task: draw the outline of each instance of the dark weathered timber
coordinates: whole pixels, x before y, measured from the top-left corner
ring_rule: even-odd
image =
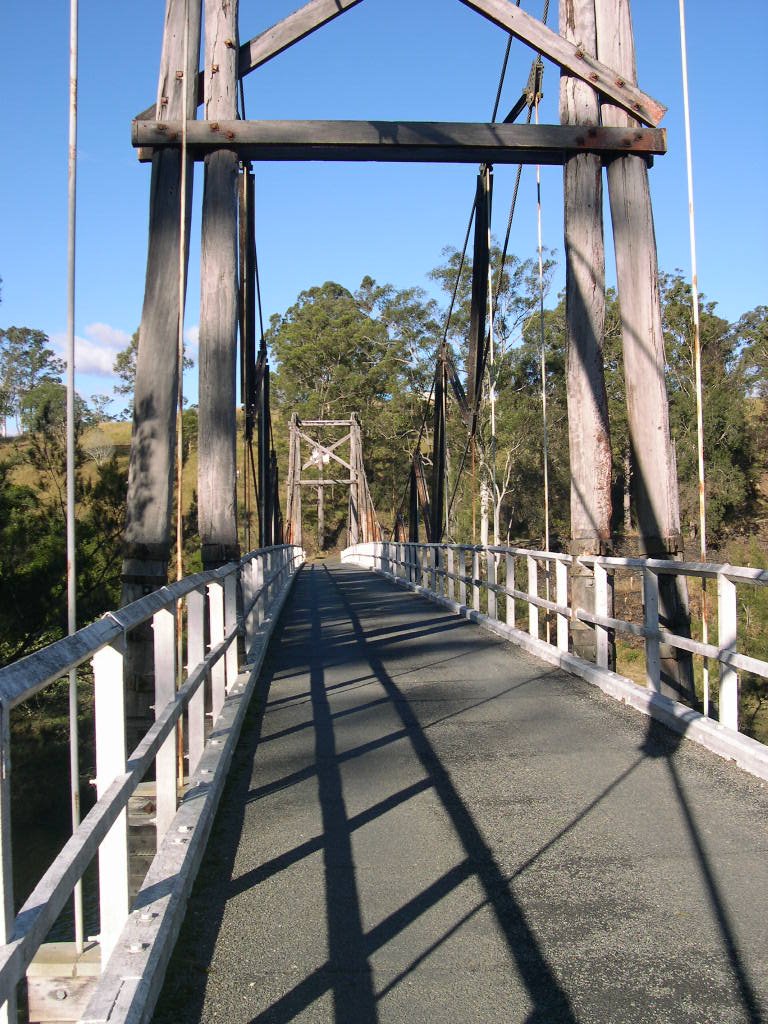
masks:
[[[492,177],[488,167],[482,167],[478,175],[474,211],[474,234],[467,372],[466,388],[469,404],[473,415],[472,428],[473,434],[482,391],[488,298]]]
[[[134,396],[133,427],[126,509],[121,604],[127,604],[166,583],[170,543],[170,526],[176,434],[176,415],[178,391],[179,249],[181,242],[181,154],[179,149],[156,153],[152,161],[149,208],[149,233],[144,298],[140,328]],[[201,2],[170,1],[167,6],[158,84],[161,119],[195,118],[196,106],[191,88],[185,97],[184,81],[195,73],[199,59],[201,24]],[[142,735],[153,718],[154,690],[152,628],[142,628],[129,635],[125,659],[126,707],[129,750]],[[189,237],[193,175],[189,173],[184,201],[187,241]],[[184,66],[185,31],[188,39],[188,61]],[[188,246],[185,253],[185,276]]]
[[[235,395],[238,305],[237,254],[238,228],[237,155],[226,149],[212,149],[206,157],[202,223],[200,337],[198,520],[204,568],[214,568],[239,554],[236,517]],[[237,0],[224,5],[218,0],[205,0],[206,36],[206,119],[236,117],[237,77]]]
[[[564,213],[566,278],[567,397],[571,484],[570,520],[571,526],[570,552],[575,556],[604,553],[610,539],[612,460],[603,359],[605,308],[605,266],[602,203],[602,169],[600,157],[594,154],[574,154],[564,164]],[[560,82],[560,113],[563,124],[599,124],[599,98],[594,89],[565,71]],[[594,0],[560,0],[560,33],[564,38],[580,42],[583,49],[593,55],[597,50]],[[594,611],[594,574],[575,563],[572,583],[574,607]],[[596,631],[585,623],[573,630],[574,652],[592,661],[596,658]]]
[[[447,445],[446,432],[447,367],[443,351],[439,358],[435,385],[433,427],[433,448],[432,455],[433,471],[432,476],[431,537],[432,543],[441,543],[445,529],[445,520],[446,449]]]
[[[633,480],[642,551],[654,557],[677,557],[682,550],[676,465],[670,431],[659,287],[657,253],[647,168],[643,160],[625,156],[610,162],[607,172],[622,326],[627,409],[634,471]],[[598,48],[601,57],[629,80],[635,79],[635,53],[629,0],[595,0]],[[683,578],[665,577],[660,582],[660,607],[664,626],[681,635],[690,635],[687,589]],[[668,695],[693,697],[692,656],[682,651],[667,650],[664,655],[662,690]],[[631,120],[623,110],[604,102],[602,106],[602,121],[609,125],[632,128]]]
[[[301,467],[301,440],[299,428],[299,420],[297,414],[293,413],[290,420],[289,449],[287,487],[287,531],[286,542],[301,546],[302,542],[302,499],[300,483]]]
[[[663,105],[637,88],[635,76],[617,74],[610,63],[602,62],[589,54],[584,47],[568,41],[522,9],[506,0],[460,0],[465,4],[557,64],[562,69],[567,70],[604,94],[640,121],[652,126],[657,126],[668,109]]]
[[[240,46],[238,57],[238,76],[242,78],[350,9],[358,5],[363,0],[311,0],[305,6],[287,16],[269,29]],[[196,83],[197,105],[203,104],[203,74],[199,72]],[[157,107],[153,105],[140,115],[140,119],[155,119]]]
[[[573,152],[591,152],[610,157],[622,152],[648,157],[666,153],[666,131],[636,127],[623,129],[576,125],[528,125],[452,122],[364,121],[265,121],[211,120],[187,125],[187,143],[190,155],[199,161],[211,150],[231,150],[243,160],[416,162],[499,163],[560,165]],[[182,124],[150,121],[133,121],[131,142],[145,155],[154,148],[180,145]]]

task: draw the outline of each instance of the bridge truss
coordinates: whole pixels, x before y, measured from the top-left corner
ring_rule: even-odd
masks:
[[[348,420],[301,420],[294,412],[290,422],[289,453],[287,488],[287,535],[290,543],[302,546],[302,488],[315,488],[317,493],[318,527],[318,548],[323,551],[325,543],[325,492],[328,487],[340,486],[349,488],[349,494],[346,532],[348,545],[382,539],[382,531],[374,508],[363,461],[362,440],[362,428],[358,415],[354,412]],[[335,464],[337,477],[339,467],[350,475],[340,480],[325,476],[325,468]],[[341,432],[341,436],[332,441],[326,440],[328,432]],[[309,446],[309,458],[304,459],[302,446]],[[348,447],[348,461],[339,453]]]

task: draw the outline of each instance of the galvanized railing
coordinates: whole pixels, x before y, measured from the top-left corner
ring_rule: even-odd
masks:
[[[517,602],[526,606],[526,632],[537,642],[547,643],[565,654],[571,645],[571,624],[576,620],[595,629],[596,666],[608,670],[611,633],[624,634],[643,639],[646,683],[650,690],[659,693],[661,684],[661,644],[697,655],[718,666],[719,684],[718,707],[720,725],[739,731],[739,672],[747,672],[768,680],[768,662],[738,651],[738,587],[768,587],[768,570],[720,564],[707,564],[650,559],[585,556],[576,560],[593,574],[594,611],[572,606],[570,580],[574,559],[566,554],[505,547],[383,542],[357,545],[345,550],[342,560],[370,567],[420,588],[433,595],[483,614],[489,619],[517,629]],[[659,578],[666,574],[717,582],[717,645],[674,634],[661,626],[659,616]],[[627,571],[642,576],[643,622],[632,622],[610,615],[610,576]],[[521,576],[525,581],[525,591],[515,584]]]
[[[195,575],[160,589],[0,671],[0,749],[3,770],[0,786],[0,825],[2,832],[0,875],[4,913],[0,970],[0,999],[5,1019],[15,1021],[15,989],[88,866],[98,851],[101,964],[104,970],[130,914],[126,811],[129,799],[155,761],[157,846],[158,850],[177,812],[179,787],[177,760],[177,723],[184,721],[190,779],[203,761],[206,748],[206,688],[215,724],[240,673],[237,638],[243,636],[246,658],[265,621],[274,613],[304,555],[299,547],[283,546],[254,551],[239,562]],[[93,664],[97,801],[15,916],[12,889],[10,711],[88,660]],[[123,665],[126,635],[146,622],[152,623],[155,685],[155,721],[133,752],[126,753]],[[183,635],[183,667],[178,664],[178,635]]]

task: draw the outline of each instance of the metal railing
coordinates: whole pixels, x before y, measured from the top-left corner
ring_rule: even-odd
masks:
[[[158,590],[0,671],[0,753],[3,771],[0,786],[0,826],[2,830],[0,881],[4,912],[0,972],[0,995],[5,1019],[15,1021],[15,989],[88,866],[98,851],[101,964],[103,971],[130,913],[126,808],[130,797],[155,762],[157,847],[167,833],[178,807],[177,724],[183,720],[190,778],[206,751],[206,691],[215,723],[240,672],[237,638],[242,635],[247,656],[263,622],[268,618],[305,556],[300,548],[285,545],[252,552],[239,562],[189,577]],[[10,711],[88,660],[93,666],[97,800],[19,911],[14,915],[10,818],[11,782]],[[127,634],[148,621],[152,624],[155,686],[155,720],[134,751],[126,753],[123,665]],[[183,625],[182,665],[179,664],[178,625]]]
[[[574,560],[570,555],[509,547],[383,542],[357,545],[345,550],[342,559],[370,567],[419,587],[517,629],[517,602],[526,605],[526,632],[537,641],[548,643],[563,653],[570,651],[572,622],[586,623],[595,630],[596,665],[607,670],[612,634],[625,634],[643,639],[646,685],[658,694],[661,688],[661,644],[689,652],[717,664],[719,672],[718,721],[731,730],[739,730],[739,671],[768,680],[768,662],[738,651],[738,586],[768,587],[768,570],[734,566],[649,559],[584,556]],[[716,581],[718,644],[709,644],[672,633],[659,623],[659,576],[670,575]],[[643,622],[633,622],[610,615],[611,576],[626,571],[642,576]],[[572,606],[570,579],[574,561],[593,574],[594,611]],[[500,597],[504,605],[504,620],[500,619]],[[523,579],[525,590],[516,584]],[[554,616],[555,630],[549,627]]]

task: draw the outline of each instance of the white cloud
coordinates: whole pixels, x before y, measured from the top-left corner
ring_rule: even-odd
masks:
[[[85,336],[75,336],[75,364],[77,373],[109,377],[113,375],[113,365],[117,354],[128,345],[132,336],[123,330],[101,322],[96,322],[86,326],[84,332]],[[52,337],[54,347],[61,356],[66,354],[66,336],[58,334]]]
[[[184,333],[185,341],[190,351],[190,356],[194,359],[199,347],[199,325],[194,325],[187,328]]]
[[[85,331],[86,337],[100,344],[117,352],[125,348],[129,343],[131,339],[131,335],[120,329],[104,323],[98,322],[86,326]]]

